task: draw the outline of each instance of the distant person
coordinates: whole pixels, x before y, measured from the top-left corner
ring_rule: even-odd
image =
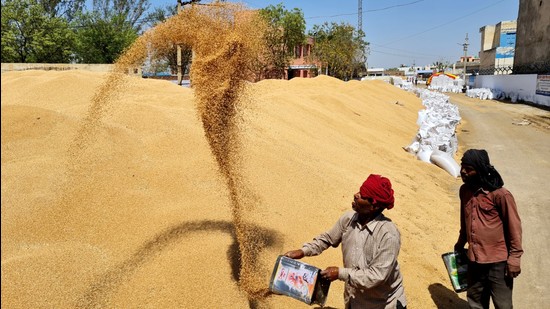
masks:
[[[331,266],[320,272],[322,276],[331,281],[338,279],[345,282],[345,289],[344,298],[347,309],[358,308],[403,309],[407,306],[404,290],[402,277],[397,259],[401,244],[399,231],[393,222],[382,214],[384,209],[390,209],[394,207],[394,193],[390,180],[379,175],[370,174],[355,195],[352,204],[353,211],[349,211],[343,214],[332,228],[326,232],[319,235],[310,242],[303,245],[301,249],[286,252],[285,256],[295,259],[318,255],[330,247],[336,247],[342,243],[343,267]]]
[[[496,309],[513,308],[512,299],[513,280],[521,273],[520,260],[523,253],[522,244],[522,232],[521,223],[514,198],[510,192],[503,187],[503,181],[499,173],[490,163],[488,153],[484,150],[470,149],[464,153],[461,162],[461,177],[464,183],[460,188],[459,194],[461,206],[460,217],[460,231],[458,240],[454,247],[455,251],[462,251],[468,242],[467,256],[469,260],[467,277],[468,281],[467,297],[470,308],[479,308],[488,309],[491,297]]]

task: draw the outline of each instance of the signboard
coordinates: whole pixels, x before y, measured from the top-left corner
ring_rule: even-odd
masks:
[[[496,50],[496,59],[514,58],[515,47],[497,47]]]
[[[501,45],[496,48],[496,58],[512,58],[514,57],[514,53],[516,40],[516,33],[511,31],[502,31],[500,37],[500,44]]]
[[[516,34],[515,30],[505,30],[501,32],[500,39],[500,47],[515,47],[516,41]]]
[[[537,96],[538,95],[550,96],[550,75],[537,75],[536,92]]]

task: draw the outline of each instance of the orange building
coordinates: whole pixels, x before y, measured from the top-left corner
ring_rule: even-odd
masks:
[[[317,76],[318,70],[320,66],[319,62],[311,61],[310,57],[314,44],[314,38],[308,37],[305,44],[300,45],[295,48],[294,54],[294,58],[286,71],[287,80],[296,77],[310,78]]]

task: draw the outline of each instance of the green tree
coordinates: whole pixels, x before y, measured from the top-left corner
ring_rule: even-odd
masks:
[[[315,41],[312,53],[311,58],[321,62],[321,73],[326,72],[328,75],[343,79],[349,79],[359,72],[366,69],[364,64],[366,48],[368,47],[368,43],[364,41],[364,33],[361,31],[357,32],[353,26],[343,23],[339,24],[326,22],[321,25],[314,25],[309,35],[313,37]]]
[[[84,0],[41,0],[39,1],[46,12],[51,18],[56,17],[60,17],[65,19],[70,22],[77,14],[82,12],[84,5],[86,1]]]
[[[443,60],[443,59],[439,59],[441,60],[437,61],[431,65],[437,69],[437,72],[444,72],[446,68],[450,67],[451,66],[450,62],[446,61]]]
[[[356,77],[361,77],[367,75],[367,69],[366,64],[367,56],[370,51],[368,42],[364,41],[365,33],[360,29],[353,38],[356,46],[355,54],[353,59],[352,66],[351,78]]]
[[[297,46],[305,42],[305,20],[302,11],[298,8],[288,11],[281,3],[276,6],[272,5],[260,10],[260,14],[269,25],[265,35],[266,47],[265,53],[258,61],[257,66],[263,76],[267,78],[285,78],[285,72],[294,56],[294,51]]]
[[[149,0],[137,0],[133,1],[129,0],[93,0],[93,11],[99,15],[104,20],[110,20],[117,19],[116,16],[123,17],[125,21],[134,29],[139,32],[146,21],[143,17],[146,11],[149,9],[150,5]]]
[[[145,16],[144,23],[145,26],[151,28],[165,21],[171,17],[177,14],[177,5],[167,5],[164,7],[154,7],[152,11]]]
[[[65,19],[57,17],[52,17],[46,12],[41,4],[35,0],[9,0],[2,1],[1,16],[1,62],[11,62],[34,63],[44,62],[53,63],[66,63],[70,61],[72,56],[72,49],[74,45],[74,34],[69,28],[69,24]]]
[[[102,17],[97,11],[82,14],[76,20],[76,33],[77,41],[75,49],[76,55],[76,61],[82,63],[114,63],[119,56],[133,43],[138,36],[137,31],[125,20],[125,16],[119,14],[105,17]]]
[[[80,14],[75,18],[74,23],[76,30],[77,42],[75,50],[76,54],[76,61],[84,63],[113,63],[137,38],[142,26],[145,24],[145,19],[141,18],[150,5],[148,0],[139,0],[135,1],[123,0],[93,0],[93,11]]]

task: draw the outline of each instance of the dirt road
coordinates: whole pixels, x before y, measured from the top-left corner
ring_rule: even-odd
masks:
[[[457,128],[460,151],[460,155],[468,148],[486,149],[493,164],[503,177],[505,185],[515,196],[522,222],[524,254],[522,258],[522,274],[515,280],[514,295],[514,308],[538,308],[550,303],[550,290],[547,283],[550,276],[550,194],[549,190],[550,168],[550,111],[521,104],[515,104],[469,98],[461,94],[448,94],[451,102],[458,106],[462,118],[461,125]]]

